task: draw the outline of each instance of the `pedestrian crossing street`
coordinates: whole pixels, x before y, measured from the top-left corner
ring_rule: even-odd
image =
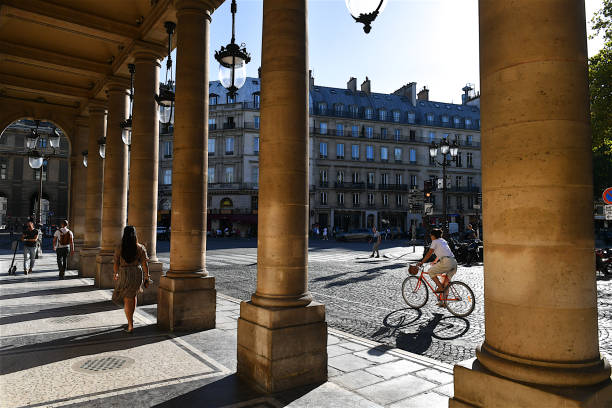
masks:
[[[394,262],[405,262],[420,259],[419,255],[423,253],[421,248],[420,252],[417,246],[416,254],[412,252],[412,248],[397,247],[387,250],[381,252],[381,258],[369,258],[370,252],[363,251],[330,249],[318,249],[309,251],[309,263],[349,263],[358,261],[362,262],[370,260],[373,261],[378,261],[382,260]],[[253,266],[257,264],[257,253],[255,248],[243,249],[227,249],[208,251],[206,255],[206,261],[207,267],[242,266]],[[159,259],[167,266],[169,266],[170,258],[160,254]]]

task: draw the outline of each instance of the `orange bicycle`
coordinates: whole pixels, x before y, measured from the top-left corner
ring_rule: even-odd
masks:
[[[454,315],[458,317],[465,317],[472,313],[475,307],[475,297],[472,290],[467,284],[457,281],[452,281],[444,292],[440,293],[435,293],[435,286],[424,278],[425,270],[424,266],[418,266],[414,264],[409,267],[410,276],[405,279],[402,284],[402,295],[406,303],[413,308],[418,309],[424,306],[427,302],[429,295],[428,286],[440,302]],[[444,274],[444,280],[448,279]]]

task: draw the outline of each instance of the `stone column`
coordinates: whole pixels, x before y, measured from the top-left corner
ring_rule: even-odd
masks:
[[[70,205],[69,228],[73,231],[74,237],[74,254],[68,258],[68,269],[79,269],[79,276],[83,276],[80,267],[80,252],[84,243],[86,212],[86,196],[87,168],[84,167],[82,154],[84,150],[87,150],[89,133],[88,126],[88,118],[81,117],[76,120],[75,133],[71,140],[70,175]]]
[[[587,55],[584,1],[550,0],[510,2],[479,0],[480,33],[481,100],[485,257],[485,341],[477,350],[477,359],[472,367],[455,367],[455,392],[450,407],[520,406],[525,407],[564,406],[612,406],[612,389],[609,364],[599,354],[592,207],[592,161],[587,78]]]
[[[114,261],[113,257],[115,248],[120,244],[123,230],[126,224],[127,206],[128,149],[122,140],[122,131],[120,123],[126,119],[128,99],[128,95],[126,91],[129,86],[125,81],[115,80],[108,83],[108,109],[105,157],[104,162],[104,174],[101,248],[96,260],[97,266],[95,280],[95,286],[102,288],[114,288],[113,271]]]
[[[257,289],[250,302],[242,302],[238,330],[237,374],[267,392],[276,392],[308,384],[327,381],[327,330],[324,305],[313,302],[307,287],[309,197],[308,170],[308,62],[307,19],[306,0],[264,0],[263,13],[261,129]],[[284,231],[280,237],[278,231]]]
[[[156,251],[157,211],[159,145],[159,112],[154,96],[159,93],[159,53],[148,48],[140,47],[134,52],[135,62],[133,117],[133,127],[130,154],[128,223],[135,227],[139,242],[146,246],[149,259],[149,270],[155,284],[149,287],[138,299],[139,304],[157,303],[157,289],[162,273],[162,263],[158,261]]]
[[[102,213],[103,185],[103,160],[99,155],[98,140],[104,137],[106,129],[105,106],[97,102],[90,102],[89,109],[89,128],[88,151],[88,160],[86,190],[86,212],[85,235],[84,245],[80,252],[81,272],[84,277],[95,278],[96,272],[96,257],[100,249],[101,237]]]
[[[173,172],[170,269],[160,282],[158,305],[158,326],[165,330],[201,330],[215,327],[216,294],[214,277],[208,276],[205,268],[207,185],[208,97],[209,29],[214,2],[206,0],[177,0],[177,33],[176,104],[173,147]]]

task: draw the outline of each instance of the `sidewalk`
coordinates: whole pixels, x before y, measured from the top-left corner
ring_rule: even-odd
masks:
[[[156,330],[156,305],[138,307],[135,316],[135,335],[122,333],[120,326],[125,323],[124,313],[110,301],[112,291],[94,289],[92,280],[77,277],[75,271],[67,271],[67,279],[59,281],[54,255],[48,253],[39,259],[32,275],[23,276],[18,263],[18,276],[6,276],[12,256],[0,254],[0,398],[3,407],[39,406],[104,407],[146,407],[158,405],[164,407],[327,407],[446,407],[453,390],[452,366],[346,334],[330,328],[328,337],[329,381],[321,385],[274,395],[261,394],[240,381],[236,375],[236,331],[239,308],[238,300],[219,294],[217,302],[217,326],[213,330],[191,333],[170,333]]]

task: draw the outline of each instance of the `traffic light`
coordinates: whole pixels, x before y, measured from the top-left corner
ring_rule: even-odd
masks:
[[[431,194],[433,190],[433,185],[434,181],[431,179],[427,180],[424,180],[424,190],[423,188],[424,196],[424,200],[425,202],[429,202],[431,197]]]

